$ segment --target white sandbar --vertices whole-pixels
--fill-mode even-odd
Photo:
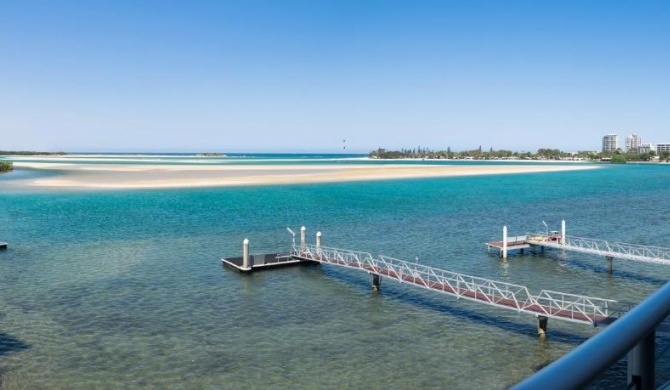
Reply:
[[[319,165],[153,165],[127,164],[83,164],[14,162],[17,169],[26,168],[51,171],[56,174],[41,178],[16,180],[16,184],[38,187],[55,187],[77,189],[125,189],[206,187],[318,183],[440,177],[569,171],[591,169],[596,167],[581,165],[399,165],[392,164],[378,165],[374,164],[346,165],[327,164]]]

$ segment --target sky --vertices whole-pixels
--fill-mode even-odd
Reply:
[[[599,150],[604,134],[617,133],[622,147],[627,134],[640,134],[643,143],[670,142],[670,2],[582,1],[267,0],[166,1],[127,0],[66,1],[0,0],[0,150],[27,150],[81,152],[336,152],[366,153],[379,147],[390,149],[425,147],[435,150],[506,149],[516,151],[556,148],[566,151]]]

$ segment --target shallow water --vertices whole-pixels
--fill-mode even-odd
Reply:
[[[253,253],[284,251],[291,245],[286,225],[296,231],[305,224],[311,242],[316,231],[322,231],[324,245],[382,254],[473,275],[527,285],[534,294],[545,289],[637,302],[664,284],[670,276],[668,267],[615,260],[615,273],[609,276],[605,259],[569,253],[514,256],[506,263],[487,253],[483,242],[500,238],[502,225],[507,224],[512,235],[543,229],[542,219],[556,231],[565,218],[571,235],[670,247],[670,165],[611,166],[591,171],[355,183],[175,190],[88,192],[0,191],[0,240],[10,242],[9,250],[0,251],[0,367],[4,389],[66,388],[404,388],[504,388],[533,373],[539,367],[553,361],[598,332],[598,328],[550,320],[548,340],[538,340],[534,317],[460,300],[384,280],[381,293],[372,292],[367,274],[324,266],[301,266],[243,275],[221,266],[220,257],[240,256],[242,239],[250,238]],[[622,366],[594,385],[601,388],[621,387]],[[659,370],[659,384],[663,378],[669,370]]]

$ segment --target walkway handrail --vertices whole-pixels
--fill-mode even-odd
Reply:
[[[590,318],[599,319],[607,318],[611,316],[609,306],[618,302],[613,300],[565,293],[547,290],[542,290],[535,298],[536,303],[549,308],[549,315],[553,310],[562,311],[569,311],[574,315],[578,313]]]
[[[423,285],[427,287],[432,283],[451,287],[455,291],[455,295],[460,298],[470,299],[470,297],[464,294],[465,291],[478,292],[484,294],[491,299],[489,303],[495,305],[502,299],[510,299],[514,301],[514,305],[509,305],[519,311],[523,310],[523,303],[533,298],[525,286],[473,276],[467,275],[414,263],[380,255],[378,258],[373,260],[376,266],[381,269],[389,269],[397,276],[404,274],[413,276],[420,279]],[[402,280],[402,276],[397,278]]]
[[[593,249],[603,251],[623,253],[638,256],[651,257],[659,259],[670,260],[670,248],[666,248],[655,246],[646,246],[642,245],[616,242],[612,242],[605,240],[570,236],[566,236],[566,245]]]
[[[545,233],[530,233],[528,236],[528,242],[533,244],[597,254],[608,256],[620,257],[627,259],[645,261],[663,264],[670,264],[670,248],[606,241],[608,240],[569,236],[562,237],[563,244]]]
[[[670,281],[611,325],[570,352],[546,367],[512,387],[513,390],[548,389],[572,389],[584,387],[597,377],[607,368],[618,361],[624,354],[632,349],[661,323],[664,319],[670,315]]]
[[[532,295],[525,286],[458,273],[380,255],[376,259],[369,253],[304,244],[300,246],[293,246],[293,255],[302,258],[343,267],[366,271],[370,273],[392,277],[402,282],[408,282],[419,287],[441,292],[461,298],[533,315],[550,317],[572,322],[591,324],[596,325],[601,322],[613,320],[609,307],[617,301],[586,296],[543,290],[537,295]]]

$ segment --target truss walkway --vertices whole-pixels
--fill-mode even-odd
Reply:
[[[609,324],[622,315],[629,308],[618,305],[617,301],[545,290],[536,295],[531,294],[525,286],[487,279],[453,272],[383,256],[374,257],[368,253],[302,244],[293,246],[291,254],[295,258],[364,271],[374,275],[377,288],[379,284],[379,276],[385,276],[415,286],[488,305],[546,318],[551,318],[578,323],[594,325]]]
[[[605,241],[607,240],[585,238],[568,236],[560,237],[544,234],[529,234],[527,237],[527,243],[531,245],[572,251],[606,257],[607,258],[617,258],[636,261],[659,264],[670,265],[670,248],[657,247]]]

